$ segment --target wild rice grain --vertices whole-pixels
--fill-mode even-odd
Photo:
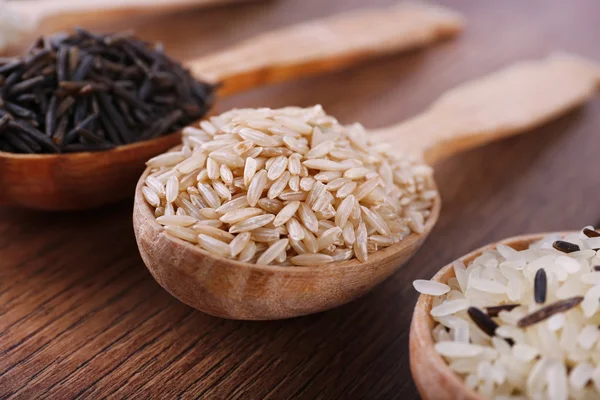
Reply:
[[[467,312],[473,322],[485,333],[489,336],[494,336],[495,332],[499,325],[491,319],[488,315],[479,309],[475,307],[469,307]]]
[[[569,253],[573,252],[581,250],[579,249],[581,248],[577,245],[569,242],[558,240],[553,243],[553,247],[556,249],[565,253]]]
[[[504,305],[495,306],[489,307],[485,307],[486,313],[487,311],[488,316],[493,317],[497,317],[501,311],[510,311],[514,309],[515,308],[521,306],[518,304],[506,304]]]
[[[542,268],[537,271],[535,276],[534,283],[534,294],[535,302],[539,304],[544,304],[546,300],[547,292],[547,276],[545,270]]]
[[[560,300],[542,308],[522,318],[518,322],[518,326],[524,328],[540,322],[547,319],[553,315],[567,311],[572,308],[577,306],[585,299],[581,296],[576,296],[564,300]]]
[[[600,233],[592,229],[586,228],[583,231],[583,232],[587,237],[591,238],[596,237],[600,237]]]

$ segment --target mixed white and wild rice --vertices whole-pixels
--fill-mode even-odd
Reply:
[[[600,234],[588,226],[583,231],[563,237],[551,235],[520,252],[502,244],[492,251],[486,251],[466,267],[461,261],[453,264],[455,275],[445,283],[420,280],[413,283],[420,293],[434,296],[431,315],[436,323],[432,333],[436,350],[468,386],[487,398],[502,399],[600,399],[600,238]]]
[[[247,262],[283,265],[317,265],[356,258],[364,262],[370,253],[399,241],[414,232],[421,233],[437,195],[430,167],[411,157],[395,158],[381,145],[372,144],[361,124],[343,126],[317,106],[309,108],[290,107],[279,109],[243,109],[233,110],[201,122],[199,126],[183,129],[183,148],[154,157],[146,163],[152,170],[146,179],[143,194],[147,202],[154,207],[157,220],[167,232],[217,255]]]

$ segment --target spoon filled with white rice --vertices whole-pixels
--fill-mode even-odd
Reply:
[[[412,283],[422,295],[416,308],[411,331],[411,362],[414,377],[425,398],[437,398],[436,387],[428,387],[427,382],[441,376],[447,384],[446,393],[465,398],[508,399],[585,399],[600,398],[600,256],[600,234],[590,226],[579,232],[513,238],[467,255],[441,270],[431,281],[419,280]]]

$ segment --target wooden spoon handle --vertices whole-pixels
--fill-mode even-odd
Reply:
[[[69,29],[76,25],[83,26],[89,22],[95,22],[101,19],[108,20],[133,15],[151,14],[181,10],[189,8],[222,3],[226,3],[240,0],[53,0],[49,1],[30,0],[10,1],[10,9],[28,20],[33,30],[38,27],[47,32],[58,30]]]
[[[600,65],[575,55],[558,53],[541,60],[519,62],[490,75],[456,87],[443,95],[425,112],[407,121],[391,127],[371,131],[386,143],[393,143],[394,148],[404,152],[420,153],[428,163],[434,164],[459,152],[505,137],[528,131],[582,104],[594,94],[600,84]]]
[[[281,81],[323,71],[338,69],[369,57],[425,46],[443,37],[451,36],[460,31],[463,25],[463,18],[455,12],[445,8],[419,3],[405,3],[386,9],[375,9],[354,11],[324,19],[307,22],[266,33],[244,41],[225,50],[185,63],[198,78],[211,82],[221,83],[221,93],[226,94],[269,83]]]

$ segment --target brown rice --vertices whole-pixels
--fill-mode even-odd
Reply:
[[[165,226],[166,232],[220,256],[247,262],[284,265],[317,265],[356,258],[366,262],[370,253],[398,242],[414,232],[421,233],[436,194],[431,169],[420,161],[409,157],[395,158],[381,146],[370,141],[363,127],[358,124],[343,126],[317,106],[308,108],[256,109],[233,110],[201,122],[199,126],[184,128],[182,148],[152,158],[146,163],[151,169],[141,193],[153,208],[158,223]]]

